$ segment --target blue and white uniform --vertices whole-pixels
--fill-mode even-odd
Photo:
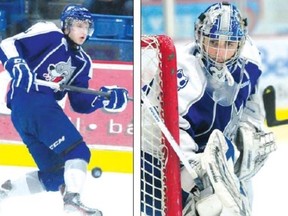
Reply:
[[[77,49],[71,47],[63,33],[54,23],[48,22],[41,22],[36,24],[26,31],[15,36],[2,41],[0,53],[0,57],[3,64],[9,59],[15,57],[21,57],[25,60],[33,74],[35,74],[37,79],[60,83],[61,84],[69,84],[87,88],[89,80],[92,76],[91,59],[79,45]],[[72,100],[71,105],[76,111],[86,113],[93,111],[90,105],[93,97],[86,94],[74,94],[69,92],[69,96]],[[52,89],[48,87],[32,85],[31,90],[44,93],[58,100],[62,99],[66,92],[56,92]],[[14,92],[18,89],[11,88],[8,95],[7,100],[9,107],[14,96]],[[73,103],[74,96],[77,98],[78,103]],[[82,99],[83,103],[79,103],[78,99]]]
[[[59,185],[64,183],[63,176],[63,166],[65,161],[72,158],[77,157],[89,162],[90,156],[90,152],[79,132],[71,122],[56,101],[62,99],[67,93],[72,108],[77,112],[82,113],[89,113],[99,108],[103,107],[103,103],[98,103],[94,95],[72,92],[60,91],[56,91],[48,87],[32,84],[30,91],[28,92],[23,88],[16,88],[13,84],[12,80],[7,96],[7,104],[11,111],[12,122],[32,155],[40,170],[38,175],[48,190],[58,190]],[[81,87],[87,88],[89,80],[92,76],[91,59],[83,50],[80,46],[75,47],[55,24],[48,22],[39,22],[24,32],[3,40],[0,47],[0,59],[5,66],[7,60],[16,57],[24,59],[33,75],[38,79]]]
[[[188,161],[194,161],[199,159],[198,154],[204,151],[209,138],[212,132],[216,129],[220,130],[226,138],[236,145],[235,140],[239,126],[243,122],[250,124],[258,130],[262,131],[264,127],[264,115],[258,91],[257,90],[260,76],[262,72],[260,54],[258,50],[248,36],[237,62],[233,66],[228,69],[234,80],[233,88],[221,89],[215,89],[210,91],[209,83],[206,69],[202,65],[202,61],[199,57],[197,47],[194,42],[185,46],[182,50],[178,50],[177,54],[178,64],[178,69],[177,73],[178,81],[179,122],[180,134],[180,146]],[[252,196],[250,181],[245,183],[250,196]],[[188,194],[183,190],[183,206],[185,205]],[[235,157],[234,153],[230,152],[232,155],[226,157]],[[181,181],[193,181],[190,179],[184,179]],[[212,95],[217,95],[217,100]],[[219,95],[224,95],[223,100]]]
[[[61,30],[54,24],[50,22],[39,22],[25,31],[2,41],[0,45],[0,60],[12,79],[10,85],[7,96],[7,105],[11,110],[11,118],[14,125],[37,165],[38,169],[16,179],[6,181],[0,187],[0,200],[15,196],[29,195],[46,191],[60,191],[63,198],[63,210],[67,213],[96,216],[103,216],[102,212],[96,208],[85,206],[81,201],[81,195],[87,172],[87,168],[91,155],[90,151],[82,136],[57,102],[67,95],[72,109],[76,112],[88,114],[100,108],[104,109],[109,112],[121,112],[126,108],[128,99],[128,90],[115,86],[102,86],[99,91],[108,93],[109,97],[69,91],[59,91],[46,86],[35,85],[35,79],[84,88],[89,88],[89,81],[92,77],[92,62],[90,58],[84,51],[81,46],[94,31],[94,23],[92,14],[85,8],[80,5],[68,4],[61,13]]]
[[[248,34],[247,25],[247,19],[243,18],[239,10],[233,5],[226,2],[213,4],[200,14],[194,25],[194,34],[195,42],[188,44],[181,50],[177,49],[178,71],[177,69],[178,86],[180,142],[180,146],[187,159],[203,184],[196,185],[184,167],[181,171],[181,180],[184,211],[189,215],[197,211],[198,215],[214,215],[230,212],[227,216],[239,212],[244,215],[250,215],[252,203],[251,177],[255,175],[263,165],[269,153],[268,147],[263,160],[258,157],[261,148],[265,149],[268,146],[273,146],[273,140],[258,141],[255,137],[264,137],[271,134],[264,132],[264,113],[258,90],[258,85],[262,72],[262,65],[259,51]],[[202,191],[200,196],[193,194],[197,189]],[[219,205],[215,205],[218,201]]]
[[[194,43],[189,44],[185,46],[184,50],[177,52],[178,66],[178,93],[180,121],[180,142],[181,146],[189,158],[189,154],[194,152],[198,153],[203,151],[210,135],[214,129],[218,129],[223,132],[226,137],[232,140],[236,133],[240,121],[248,121],[257,128],[262,128],[264,120],[263,112],[261,110],[261,105],[258,99],[257,85],[261,74],[261,62],[259,52],[249,37],[245,44],[242,52],[236,64],[230,72],[238,89],[235,95],[232,95],[231,105],[221,105],[215,101],[207,91],[207,78],[205,70],[201,65],[201,61],[197,56],[198,51]],[[220,92],[226,97],[232,92]]]

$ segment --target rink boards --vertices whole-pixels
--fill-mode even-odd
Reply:
[[[78,114],[72,111],[66,97],[60,103],[60,104],[71,121],[80,132],[91,150],[92,155],[89,168],[100,167],[104,171],[131,173],[133,169],[133,102],[129,102],[127,108],[122,113],[110,113],[100,110],[87,115],[83,114]],[[5,99],[7,86],[10,81],[8,73],[4,71],[1,65],[0,72],[0,150],[0,164],[6,165],[27,166],[35,166],[34,162],[30,156],[28,151],[15,130],[10,119],[10,110],[6,108]],[[102,62],[93,61],[93,78],[90,83],[90,88],[97,89],[104,85],[108,86],[115,85],[126,88],[129,92],[129,96],[133,98],[133,67],[132,63],[122,62],[110,62],[100,61]]]
[[[95,167],[100,167],[104,171],[111,172],[132,173],[133,169],[133,151],[128,149],[124,150],[120,148],[115,148],[115,150],[109,149],[97,149],[96,150],[94,146],[91,150],[91,160],[89,164],[88,169],[90,170]],[[26,147],[24,144],[7,144],[1,142],[0,147],[0,165],[31,167],[35,167],[35,164]]]

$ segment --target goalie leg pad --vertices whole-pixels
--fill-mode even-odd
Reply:
[[[200,216],[219,216],[222,211],[222,202],[221,202],[216,194],[213,194],[200,200],[196,203],[196,207],[197,211]]]
[[[185,216],[193,216],[197,215],[196,211],[195,198],[194,194],[190,193],[189,193],[182,191],[182,196],[185,197],[185,203],[182,203],[183,208],[182,211],[182,215]],[[182,201],[184,201],[183,199]]]
[[[231,215],[248,216],[251,214],[250,204],[245,191],[236,175],[234,173],[234,164],[233,157],[227,157],[229,154],[229,152],[235,152],[235,155],[238,155],[237,149],[231,143],[228,145],[226,140],[221,131],[215,129],[210,136],[203,155],[201,159],[202,166],[207,172],[207,174],[216,194],[223,205],[223,207],[231,212]]]

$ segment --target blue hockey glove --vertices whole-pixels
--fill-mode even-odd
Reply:
[[[13,85],[13,86],[18,87],[20,87],[26,89],[27,92],[29,92],[31,87],[34,82],[34,77],[27,64],[25,60],[21,58],[17,57],[13,58],[11,58],[7,60],[4,66],[5,68],[9,73],[12,79]]]
[[[128,91],[124,88],[120,88],[116,86],[105,86],[100,88],[100,91],[107,92],[111,93],[110,94],[110,99],[104,99],[103,102],[103,107],[106,111],[111,112],[122,112],[126,108],[128,101]]]

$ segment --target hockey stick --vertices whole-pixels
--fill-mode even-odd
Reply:
[[[186,158],[183,153],[173,136],[172,136],[170,132],[163,122],[159,115],[158,111],[156,109],[150,102],[145,93],[142,89],[142,97],[141,97],[144,104],[150,112],[150,113],[158,127],[159,127],[166,138],[177,155],[181,161],[188,172],[194,180],[198,179],[198,174],[194,171]]]
[[[53,82],[46,81],[44,80],[36,79],[34,82],[35,84],[49,87],[54,89],[63,91],[64,90],[72,91],[82,93],[90,94],[95,95],[102,96],[108,99],[110,98],[110,93],[108,92],[104,92],[92,89],[87,88],[83,88],[75,86],[68,85],[55,83]],[[133,98],[128,97],[129,102],[130,101],[133,101]]]
[[[263,92],[263,101],[264,107],[266,114],[266,118],[268,127],[278,126],[286,124],[288,124],[288,119],[282,120],[277,120],[276,115],[276,99],[275,90],[273,86],[269,86],[265,88]]]

